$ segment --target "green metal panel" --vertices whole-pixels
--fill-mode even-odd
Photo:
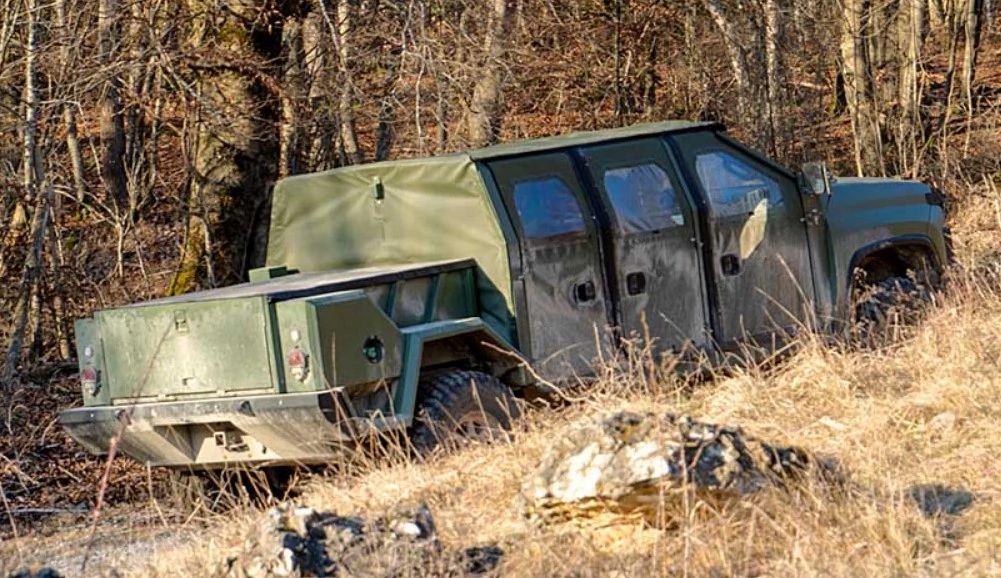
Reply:
[[[320,380],[312,356],[320,348],[316,336],[317,327],[311,323],[303,298],[271,303],[274,314],[278,347],[276,355],[280,365],[277,372],[282,382],[281,392],[286,393],[313,391],[325,388]],[[286,362],[287,356],[295,346],[302,348],[309,357],[308,363],[310,368],[303,380],[293,376]]]
[[[942,247],[942,230],[932,226],[933,211],[941,210],[928,204],[924,195],[931,190],[927,184],[915,181],[868,178],[838,178],[832,185],[832,193],[826,214],[833,265],[831,290],[837,311],[843,312],[847,302],[851,273],[849,269],[856,253],[866,247],[893,239],[924,238],[935,247]],[[944,255],[940,254],[939,261],[944,263]]]
[[[439,282],[433,295],[434,305],[432,309],[426,312],[425,322],[440,320],[465,318],[477,315],[477,306],[474,273],[471,269],[447,274],[439,276]]]
[[[149,398],[215,394],[247,390],[273,390],[273,385],[268,353],[265,308],[261,296],[240,299],[186,303],[182,305],[116,309],[98,312],[96,316],[105,354],[107,381],[112,399],[139,397]]]
[[[302,391],[313,389],[343,388],[391,379],[399,375],[402,361],[402,342],[398,328],[363,291],[357,290],[279,302],[275,306],[279,322],[283,360],[294,347],[300,347],[309,357],[309,371],[304,382],[296,379],[287,366],[283,370],[287,391]],[[376,339],[383,349],[381,360],[373,361],[365,357],[365,343],[376,344]],[[299,341],[293,340],[293,331],[300,335]]]

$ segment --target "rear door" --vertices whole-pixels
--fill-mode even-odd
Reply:
[[[685,194],[660,138],[643,139],[582,148],[581,153],[596,189],[611,218],[612,261],[624,337],[649,335],[654,351],[679,351],[692,345],[701,346],[708,341],[709,329],[699,245],[695,205]]]
[[[712,132],[697,132],[671,136],[680,157],[686,177],[707,202],[712,259],[710,265],[718,292],[720,324],[718,342],[725,343],[739,339],[764,338],[777,331],[792,331],[813,319],[814,293],[807,230],[803,217],[803,208],[795,178],[782,169]]]
[[[527,344],[521,346],[531,356],[536,370],[546,379],[593,374],[592,364],[601,346],[605,353],[610,351],[606,291],[602,270],[598,236],[592,211],[583,193],[569,154],[565,152],[555,152],[535,156],[496,160],[488,165],[518,234],[523,264],[523,283],[529,327]]]

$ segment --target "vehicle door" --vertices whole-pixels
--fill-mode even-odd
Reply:
[[[624,142],[584,147],[580,151],[602,203],[611,219],[612,256],[610,274],[617,292],[623,337],[649,336],[655,352],[679,351],[693,345],[700,346],[708,342],[708,318],[699,246],[695,205],[686,195],[661,139],[654,137]]]
[[[531,356],[535,370],[548,379],[591,374],[600,344],[605,353],[610,352],[605,282],[602,271],[598,236],[592,211],[584,195],[569,154],[564,151],[497,160],[488,164],[518,234],[523,264],[523,283],[529,327],[527,344],[520,345]]]
[[[761,158],[730,140],[712,132],[694,132],[671,137],[688,179],[707,202],[712,261],[711,265],[719,302],[720,328],[716,339],[722,344],[739,339],[764,338],[780,331],[793,331],[812,321],[815,294],[811,271],[811,260],[802,203],[795,178],[782,168]]]

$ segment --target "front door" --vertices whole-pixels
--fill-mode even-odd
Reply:
[[[595,222],[568,153],[555,152],[542,155],[496,160],[488,165],[519,236],[523,267],[523,287],[529,325],[528,342],[520,345],[532,358],[534,369],[548,380],[591,374],[600,346],[605,354],[611,351],[604,280]]]
[[[676,351],[705,344],[710,336],[700,253],[698,246],[697,211],[685,194],[660,138],[645,139],[582,148],[581,153],[591,178],[611,218],[612,257],[610,270],[617,290],[621,325],[624,337],[648,337],[655,352]]]
[[[711,265],[718,295],[720,323],[717,340],[722,344],[739,339],[766,338],[775,333],[793,331],[813,321],[814,290],[806,225],[803,219],[803,208],[795,179],[792,175],[715,133],[697,132],[671,137],[680,156],[688,179],[707,201],[712,255]]]

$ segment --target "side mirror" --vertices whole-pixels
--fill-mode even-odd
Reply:
[[[831,191],[830,186],[831,178],[825,163],[822,160],[817,162],[808,162],[803,165],[799,174],[800,185],[804,193],[819,196],[830,195]]]

